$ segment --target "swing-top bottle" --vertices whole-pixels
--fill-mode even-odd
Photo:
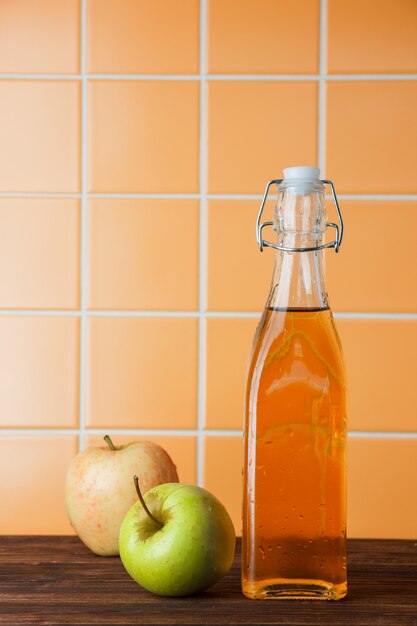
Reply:
[[[246,400],[242,566],[242,590],[251,599],[341,599],[347,592],[346,551],[346,379],[341,347],[324,285],[323,256],[325,248],[339,249],[343,235],[343,223],[332,182],[320,180],[318,167],[295,167],[284,170],[284,179],[268,182],[257,222],[257,237],[260,248],[275,248],[276,259],[270,293],[254,339],[249,365]],[[276,185],[278,197],[272,222],[262,223],[262,212],[271,185]],[[338,216],[338,224],[326,221],[325,184],[330,185]],[[266,225],[275,232],[275,242],[263,240]],[[334,228],[335,237],[324,244],[324,234]]]

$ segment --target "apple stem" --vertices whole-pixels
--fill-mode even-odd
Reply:
[[[109,435],[105,435],[104,438],[105,442],[107,443],[109,447],[112,451],[116,451],[117,449],[115,445],[113,443]]]
[[[138,477],[135,474],[133,478],[134,480],[135,488],[140,502],[145,511],[150,518],[161,528],[162,528],[163,524],[156,519],[152,514],[146,504],[140,490]]]

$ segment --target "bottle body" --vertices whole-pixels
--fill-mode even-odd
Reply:
[[[242,567],[242,591],[251,599],[339,599],[346,595],[346,444],[347,440],[346,379],[341,347],[323,283],[322,249],[305,252],[278,251],[270,295],[255,336],[249,365],[246,398]],[[320,213],[323,209],[323,198],[287,197],[278,202],[278,229],[286,246],[312,248],[321,242]],[[295,223],[300,201],[303,205],[299,215],[310,216],[301,232]],[[286,231],[285,224],[293,225]]]
[[[267,309],[259,327],[249,371],[247,398],[244,485],[244,515],[242,580],[243,592],[251,598],[311,598],[338,599],[346,594],[346,390],[344,367],[330,309],[279,310]]]

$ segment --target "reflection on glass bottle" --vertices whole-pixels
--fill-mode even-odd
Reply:
[[[326,226],[324,187],[317,168],[300,167],[284,169],[285,179],[279,182],[274,224],[278,234],[277,244],[264,243],[259,229],[259,244],[278,248],[270,296],[254,339],[248,374],[246,405],[242,565],[242,592],[252,599],[283,598],[341,599],[346,593],[346,378],[340,343],[329,306],[323,280],[322,241]],[[336,239],[330,245],[338,249],[341,242],[343,222],[336,229]]]

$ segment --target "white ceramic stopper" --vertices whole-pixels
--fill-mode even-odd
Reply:
[[[285,180],[293,180],[314,181],[318,181],[320,178],[320,169],[316,167],[308,166],[298,166],[294,167],[290,167],[283,169],[284,177]]]
[[[320,168],[309,166],[297,166],[283,169],[284,177],[284,183],[287,182],[292,190],[294,192],[298,195],[309,195],[314,189],[314,185],[320,181]]]

